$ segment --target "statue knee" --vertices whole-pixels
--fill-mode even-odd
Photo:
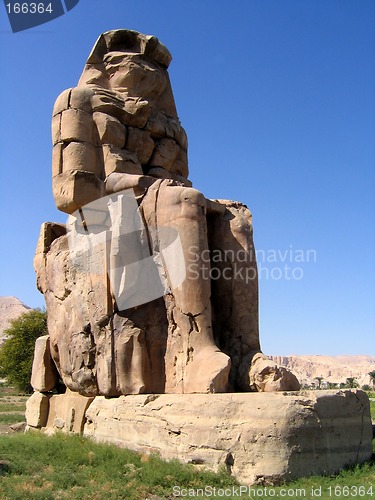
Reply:
[[[194,188],[178,186],[170,186],[163,194],[168,213],[172,219],[179,218],[184,218],[197,219],[201,217],[205,217],[206,211],[206,200],[203,194]]]
[[[183,205],[193,206],[200,207],[205,211],[207,206],[206,199],[202,193],[194,188],[185,187],[181,189],[180,196],[180,203]]]

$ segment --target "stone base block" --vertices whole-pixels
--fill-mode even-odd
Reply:
[[[222,465],[243,484],[273,484],[309,475],[332,474],[347,466],[366,461],[372,456],[372,428],[368,396],[361,390],[333,391],[310,391],[275,393],[247,393],[135,395],[108,398],[101,396],[89,398],[67,390],[65,394],[48,396],[35,392],[27,403],[27,421],[29,428],[39,427],[48,433],[59,431],[82,433],[98,441],[109,442],[143,453],[156,453],[165,459],[177,459],[186,463],[200,464],[210,470],[216,471]]]
[[[35,391],[30,398],[26,401],[26,410],[25,415],[28,426],[38,428],[42,427],[46,425],[49,413],[49,400],[52,395],[46,395],[39,392]]]
[[[51,356],[50,343],[50,339],[49,335],[45,335],[36,339],[35,345],[31,379],[31,384],[34,390],[41,392],[46,392],[51,391],[56,387],[58,380],[58,373]]]
[[[86,411],[90,404],[94,398],[82,396],[67,389],[64,394],[43,394],[36,392],[30,397],[26,404],[26,419],[28,427],[40,429],[48,433],[52,433],[58,430],[66,432],[82,433],[86,417]]]
[[[95,398],[87,410],[84,434],[98,441],[106,441],[143,453],[158,453],[163,459],[178,459],[184,462],[201,464],[213,471],[224,465],[242,484],[273,484],[303,476],[335,473],[346,466],[365,461],[372,456],[372,428],[367,394],[359,390],[347,391],[315,391],[280,393],[253,393],[217,394],[133,395],[110,399],[100,396]]]
[[[82,433],[86,418],[85,414],[87,409],[93,400],[93,398],[82,396],[67,389],[66,394],[55,395],[50,398],[49,413],[46,428],[50,431],[61,430],[67,432]]]

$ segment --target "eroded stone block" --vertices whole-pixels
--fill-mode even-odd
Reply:
[[[94,133],[95,131],[92,115],[79,109],[68,109],[70,110],[63,111],[61,117],[61,140],[64,142],[75,141],[82,142],[95,143],[96,138]]]
[[[52,117],[52,127],[51,125],[52,139],[53,145],[58,144],[56,143],[61,142],[61,113],[60,113]]]
[[[69,108],[70,96],[71,96],[72,88],[63,91],[58,97],[55,102],[53,110],[53,116],[54,116]]]
[[[253,357],[249,374],[250,382],[250,386],[254,391],[263,392],[267,392],[291,390],[298,391],[301,387],[299,382],[295,375],[284,367],[277,366],[277,364],[260,353]]]
[[[162,139],[156,147],[152,158],[150,162],[150,166],[155,166],[162,167],[168,170],[170,170],[180,151],[180,147],[178,145],[174,140],[166,138],[167,139]]]
[[[109,145],[103,145],[103,154],[105,169],[105,173],[107,177],[113,172],[133,174],[142,175],[143,173],[142,167],[137,155],[133,153],[115,146]]]
[[[71,92],[69,100],[69,107],[74,109],[78,109],[89,113],[92,112],[92,99],[94,95],[94,91],[88,87],[82,88],[75,88],[71,89]]]
[[[364,391],[309,391],[284,393],[191,394],[122,396],[113,400],[97,396],[86,412],[87,420],[83,433],[99,441],[110,442],[143,453],[158,452],[164,460],[177,459],[183,462],[203,464],[206,468],[217,471],[220,466],[226,467],[241,484],[271,484],[300,477],[319,474],[332,474],[347,466],[367,460],[372,456],[372,430],[368,399]]]
[[[48,418],[46,425],[48,430],[58,429],[67,432],[82,433],[86,419],[86,411],[93,400],[93,398],[82,396],[67,389],[67,390],[64,394],[54,395],[50,398],[50,404]]]
[[[35,343],[34,356],[32,368],[31,383],[34,390],[41,392],[47,392],[51,391],[55,388],[59,378],[57,370],[51,356],[50,343],[50,339],[49,335],[45,335],[38,338]]]
[[[58,175],[62,173],[63,165],[62,161],[63,143],[59,142],[53,146],[52,153],[52,176],[53,178]]]
[[[99,179],[94,173],[80,170],[73,170],[55,176],[52,181],[54,198],[58,209],[62,211],[70,214],[88,203],[104,196],[105,192],[104,182]]]
[[[155,143],[151,138],[150,133],[147,131],[139,129],[133,127],[129,127],[128,131],[128,135],[126,144],[126,148],[131,152],[136,154],[141,164],[146,164],[149,160],[153,152]]]
[[[188,175],[188,158],[186,150],[180,149],[179,153],[173,165],[173,171],[177,174],[183,177],[187,177]]]
[[[93,117],[97,127],[99,138],[101,144],[110,144],[117,147],[122,148],[125,146],[126,136],[126,127],[117,119],[105,113],[98,112],[94,112]]]
[[[50,396],[43,394],[39,392],[34,392],[32,396],[27,400],[26,405],[26,421],[28,426],[36,428],[40,428],[45,426],[47,422],[49,410],[49,404]]]
[[[102,166],[98,160],[97,148],[91,144],[86,142],[85,143],[77,142],[70,142],[64,147],[62,152],[63,162],[63,172],[67,172],[76,170],[80,170],[93,173],[100,178],[103,174],[102,170]]]
[[[37,286],[39,290],[43,292],[47,289],[46,272],[46,255],[50,248],[51,244],[53,241],[66,233],[66,226],[62,224],[47,222],[41,225],[38,241],[33,263],[37,279]]]

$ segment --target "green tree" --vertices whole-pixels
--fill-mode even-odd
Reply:
[[[47,333],[47,316],[46,312],[38,309],[34,309],[23,314],[16,319],[11,321],[11,325],[4,333],[9,337],[3,344],[0,349],[0,376],[6,378],[8,383],[12,385],[22,392],[27,393],[32,392],[30,381],[35,342],[38,337]]]
[[[337,389],[338,384],[336,383],[328,382],[328,389]]]

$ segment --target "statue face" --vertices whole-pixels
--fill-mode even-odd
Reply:
[[[108,52],[104,58],[105,67],[110,79],[110,85],[112,89],[126,94],[133,97],[140,97],[144,99],[154,99],[159,97],[163,92],[167,84],[167,80],[163,70],[157,65],[143,59],[140,55],[123,52]]]

